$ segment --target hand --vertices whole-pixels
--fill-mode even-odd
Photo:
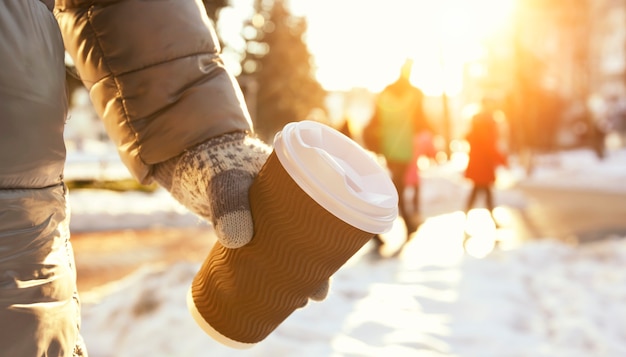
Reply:
[[[194,213],[212,223],[217,235],[218,241],[227,248],[238,248],[248,243],[253,235],[253,225],[248,196],[250,186],[271,152],[271,148],[260,140],[249,136],[243,132],[236,132],[222,135],[211,139],[185,152],[177,157],[155,166],[154,178],[171,193],[174,198]]]
[[[223,135],[209,140],[193,148],[174,158],[155,166],[153,177],[164,187],[182,204],[196,214],[212,223],[220,243],[227,248],[238,248],[248,243],[253,238],[254,230],[248,195],[249,188],[270,154],[272,149],[260,140],[249,136],[242,131]],[[330,281],[325,281],[310,296],[310,300],[319,301],[325,300],[330,288]]]

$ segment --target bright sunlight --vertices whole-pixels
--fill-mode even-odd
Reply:
[[[429,95],[441,94],[443,90],[450,94],[460,92],[464,65],[482,55],[482,42],[490,36],[502,30],[510,20],[515,0],[444,0],[440,1],[406,0],[392,0],[384,2],[364,0],[290,0],[293,14],[306,17],[308,21],[307,43],[316,63],[318,79],[327,90],[345,90],[355,87],[360,87],[378,91],[397,77],[400,66],[407,56],[416,60],[412,80]]]

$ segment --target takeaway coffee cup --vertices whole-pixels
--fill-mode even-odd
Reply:
[[[248,348],[263,340],[297,309],[305,305],[309,296],[321,286],[353,255],[376,234],[388,231],[397,217],[398,195],[387,173],[371,156],[352,140],[328,126],[312,121],[289,123],[274,137],[274,149],[250,188],[249,195],[255,232],[252,240],[245,246],[235,249],[229,249],[216,242],[193,281],[186,300],[189,311],[199,326],[216,341],[233,348]]]

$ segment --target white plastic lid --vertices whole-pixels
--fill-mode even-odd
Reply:
[[[364,231],[377,234],[389,231],[398,215],[398,194],[387,172],[361,147],[352,140],[329,126],[313,121],[302,121],[287,124],[274,138],[274,150],[281,164],[299,186],[304,191],[326,210],[347,223]]]

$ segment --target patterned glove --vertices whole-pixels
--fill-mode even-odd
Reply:
[[[169,191],[174,198],[194,213],[212,223],[220,243],[228,248],[237,248],[249,243],[253,234],[253,226],[247,191],[272,150],[260,140],[248,136],[243,132],[235,132],[213,138],[191,149],[176,157],[155,166],[153,176],[158,183]]]
[[[158,183],[170,192],[175,199],[196,214],[212,223],[220,243],[227,248],[237,248],[245,245],[251,240],[254,232],[248,197],[249,187],[267,159],[272,149],[260,140],[249,136],[243,132],[234,132],[215,137],[191,149],[176,157],[155,166],[153,176]],[[330,282],[326,281],[310,296],[310,300],[319,301],[324,300],[329,291]]]

